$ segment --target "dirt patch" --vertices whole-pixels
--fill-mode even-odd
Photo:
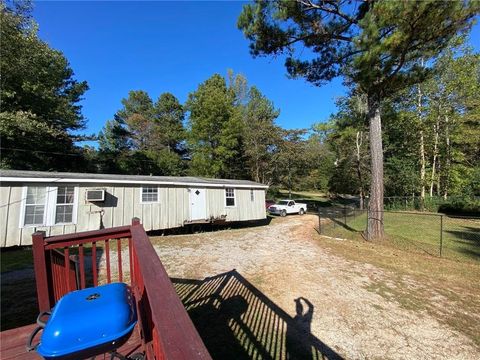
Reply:
[[[437,358],[474,359],[480,357],[480,348],[470,337],[450,326],[429,310],[429,302],[437,303],[448,309],[458,307],[458,301],[453,298],[457,290],[445,287],[447,294],[437,291],[425,292],[425,285],[414,278],[388,269],[352,259],[324,246],[313,229],[317,220],[316,216],[305,215],[274,219],[269,226],[186,235],[151,238],[153,243],[169,275],[181,279],[202,279],[235,270],[274,304],[285,311],[291,319],[297,319],[299,314],[296,299],[303,297],[312,304],[313,315],[307,326],[311,334],[340,356],[353,359],[376,358],[404,359],[409,358]],[[417,291],[423,295],[416,298],[405,296]],[[283,359],[286,355],[280,351],[275,357]]]

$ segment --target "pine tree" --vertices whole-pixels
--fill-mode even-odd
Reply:
[[[328,1],[301,0],[295,1],[286,0],[273,2],[258,0],[253,4],[245,5],[237,23],[250,41],[250,49],[253,56],[286,54],[286,68],[291,77],[301,77],[318,86],[340,75],[354,82],[367,97],[371,162],[371,176],[369,211],[368,235],[371,240],[383,238],[383,156],[380,106],[383,100],[402,89],[425,79],[428,70],[418,66],[418,59],[422,58],[427,61],[438,54],[458,32],[465,31],[471,26],[473,17],[478,13],[480,4],[476,2],[452,1],[358,1],[352,4],[352,0]]]

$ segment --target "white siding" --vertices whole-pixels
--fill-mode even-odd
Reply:
[[[44,227],[20,227],[23,190],[23,186],[29,183],[2,183],[0,187],[0,247],[5,247],[17,245],[31,245],[31,235],[37,230],[45,230],[48,236],[83,231],[99,229],[103,223],[104,228],[131,224],[132,217],[138,217],[147,231],[181,227],[190,217],[190,207],[189,188],[180,186],[159,186],[158,197],[158,202],[141,204],[141,185],[105,184],[77,184],[79,192],[77,208],[77,219],[76,224]],[[226,221],[240,221],[262,219],[266,217],[265,206],[265,191],[261,189],[254,189],[254,201],[251,201],[250,189],[235,189],[235,207],[225,207],[225,188],[206,188],[207,204],[207,218],[218,218],[226,215]],[[106,189],[106,200],[102,203],[92,203],[85,200],[86,189],[99,188]],[[55,183],[45,183],[44,186],[55,186]]]

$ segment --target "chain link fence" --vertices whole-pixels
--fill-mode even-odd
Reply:
[[[462,261],[469,260],[480,261],[480,217],[471,217],[449,216],[441,214],[397,211],[382,211],[386,240],[396,247],[406,250],[424,253],[434,256],[444,257]],[[318,212],[319,216],[318,232],[323,235],[335,238],[350,239],[368,239],[367,233],[368,211],[347,207],[333,207],[329,208],[319,208]]]

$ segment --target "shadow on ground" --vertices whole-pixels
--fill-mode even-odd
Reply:
[[[448,240],[453,240],[457,245],[459,251],[468,256],[474,259],[480,259],[480,227],[468,226],[463,226],[459,228],[454,230],[449,230],[451,229],[445,231],[448,237]]]
[[[279,307],[235,270],[200,280],[175,278],[171,279],[182,301],[213,359],[343,359],[340,355],[317,338],[311,334],[310,329],[314,309],[314,305],[304,298],[295,299],[296,316],[292,317]]]
[[[237,229],[257,227],[265,226],[269,225],[272,220],[272,216],[268,215],[263,219],[246,221],[228,222],[209,224],[187,224],[182,227],[160,230],[154,230],[146,232],[150,236],[177,235],[198,233],[201,232],[212,232],[224,230],[229,229]]]

